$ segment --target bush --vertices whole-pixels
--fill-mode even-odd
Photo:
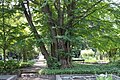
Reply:
[[[112,78],[112,74],[110,75],[106,75],[102,74],[98,76],[97,76],[96,80],[114,80]]]
[[[47,60],[48,67],[52,69],[56,69],[60,68],[60,64],[61,65],[56,58],[52,57],[49,57],[48,62]]]
[[[116,63],[116,65],[120,67],[120,61],[119,59]]]
[[[2,61],[0,61],[0,73],[2,73],[4,69],[4,62]]]
[[[12,60],[8,60],[10,61],[7,61],[5,65],[7,69],[18,69],[19,67],[19,62]]]
[[[34,62],[29,61],[27,62],[20,62],[19,66],[20,68],[24,68],[32,66],[34,63]]]
[[[19,67],[19,62],[12,60],[8,60],[10,61],[6,61],[5,63],[2,61],[0,61],[0,73],[3,74],[11,74],[17,72],[17,71]]]
[[[28,61],[30,62],[20,62],[13,60],[8,60],[10,61],[6,61],[5,63],[2,61],[0,61],[0,74],[15,74],[19,72],[19,70],[17,69],[22,68],[29,67],[33,65],[35,63],[33,62]]]

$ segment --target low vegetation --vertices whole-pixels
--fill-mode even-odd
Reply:
[[[26,62],[22,62],[18,61],[20,62],[13,60],[8,60],[10,61],[6,61],[5,63],[2,61],[0,61],[0,74],[13,74],[18,73],[20,68],[23,68],[32,66],[32,65],[35,63],[30,61]]]
[[[19,67],[22,68],[30,67],[35,63],[31,61],[27,61],[29,62],[20,62]]]
[[[120,64],[119,66],[118,62],[114,63],[104,64],[83,64],[73,63],[73,67],[64,69],[43,69],[39,71],[39,74],[46,74],[50,75],[53,74],[51,75],[58,74],[101,74],[102,73],[103,74],[107,72],[107,73],[112,74],[110,73],[115,74],[116,74],[120,76]]]
[[[103,75],[97,76],[96,80],[113,80],[112,75],[113,74],[109,75]]]

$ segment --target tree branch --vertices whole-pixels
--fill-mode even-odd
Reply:
[[[55,0],[54,5],[54,6],[58,13],[58,10],[59,12],[58,5],[56,4],[57,2],[57,0]]]
[[[107,5],[105,5],[103,6],[98,9],[96,9],[89,13],[83,16],[81,16],[81,19],[79,21],[84,19],[90,15],[98,10],[102,9]],[[74,25],[78,23],[78,22],[77,20],[74,24]],[[76,19],[77,19],[77,18],[76,17]]]
[[[86,16],[86,12],[87,13],[97,5],[104,0],[101,0],[97,2],[87,9],[82,15],[74,17],[76,18],[80,18],[84,16],[85,14]]]
[[[35,0],[29,0],[33,3],[39,5],[39,3]]]

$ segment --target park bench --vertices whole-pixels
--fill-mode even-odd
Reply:
[[[72,61],[82,61],[84,63],[85,60],[82,58],[72,58]]]

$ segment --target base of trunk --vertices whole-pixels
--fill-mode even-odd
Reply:
[[[71,61],[70,57],[65,58],[61,58],[58,60],[57,58],[53,57],[49,57],[47,61],[48,68],[57,69],[63,68],[67,68],[71,67]]]
[[[67,68],[71,67],[71,60],[70,62],[69,58],[65,59],[67,58],[63,59],[64,58],[60,59],[61,67],[62,68]]]

